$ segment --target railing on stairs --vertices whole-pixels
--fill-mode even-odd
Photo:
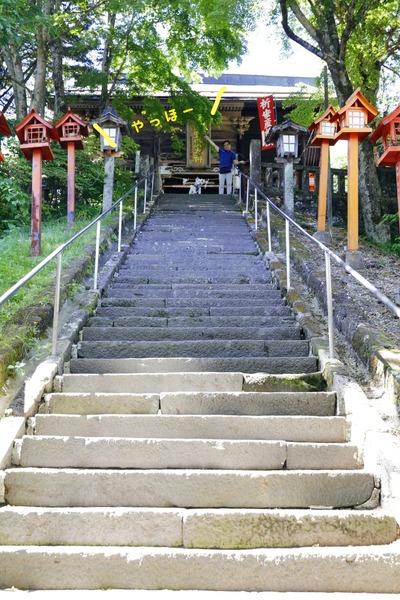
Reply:
[[[118,252],[121,251],[122,236],[123,208],[123,201],[134,193],[134,203],[133,226],[136,231],[137,225],[138,199],[138,190],[142,185],[144,189],[144,201],[143,212],[146,213],[147,203],[147,196],[150,187],[150,201],[152,201],[154,192],[154,185],[155,171],[148,173],[145,177],[141,179],[125,194],[114,203],[110,208],[103,212],[95,219],[71,238],[59,246],[49,255],[8,290],[0,297],[0,306],[2,305],[13,296],[22,288],[36,275],[46,267],[53,259],[57,259],[53,315],[52,354],[56,353],[59,312],[60,306],[61,276],[62,272],[62,255],[64,250],[76,240],[87,232],[96,224],[96,245],[94,269],[93,289],[96,291],[98,286],[98,278],[100,250],[101,224],[104,218],[119,206],[118,241]]]
[[[236,186],[240,202],[242,201],[243,180],[247,179],[246,192],[246,213],[249,213],[250,199],[250,192],[253,187],[254,194],[254,225],[256,232],[258,228],[258,199],[259,195],[265,202],[267,227],[267,235],[269,252],[272,252],[271,222],[270,215],[271,208],[284,220],[285,226],[285,244],[287,289],[291,289],[290,233],[290,226],[298,232],[314,245],[324,254],[325,262],[326,289],[329,349],[329,357],[334,359],[334,337],[333,314],[331,259],[335,262],[354,278],[371,294],[391,311],[396,317],[400,318],[400,308],[357,271],[344,261],[336,254],[321,242],[308,233],[289,216],[272,202],[264,193],[257,184],[252,181],[249,176],[239,170],[237,176],[240,178]]]

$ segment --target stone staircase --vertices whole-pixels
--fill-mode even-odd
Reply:
[[[164,196],[136,241],[97,310],[63,376],[55,379],[53,392],[45,395],[39,412],[29,423],[28,434],[15,442],[13,464],[4,474],[5,503],[0,509],[0,587],[27,589],[89,589],[346,592],[400,593],[400,558],[396,519],[378,507],[366,509],[379,484],[374,473],[363,469],[362,449],[350,442],[350,425],[346,417],[338,415],[335,393],[327,390],[315,356],[270,275],[235,204],[228,196]]]

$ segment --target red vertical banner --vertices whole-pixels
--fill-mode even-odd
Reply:
[[[256,99],[257,102],[259,118],[262,144],[261,149],[265,150],[273,148],[277,145],[274,144],[266,144],[265,141],[266,136],[270,128],[276,124],[275,111],[274,100],[272,95]]]

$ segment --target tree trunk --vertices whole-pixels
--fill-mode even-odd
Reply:
[[[62,42],[61,38],[58,38],[51,43],[52,58],[52,79],[54,87],[54,114],[57,118],[63,115],[66,111],[64,80],[63,79],[63,63]]]
[[[99,104],[99,113],[101,114],[108,104],[109,100],[109,94],[108,90],[109,76],[112,58],[112,43],[113,31],[116,20],[116,13],[109,13],[108,18],[108,24],[109,28],[107,34],[105,42],[103,54],[102,67],[101,71],[104,78],[102,84],[102,86]]]
[[[385,204],[374,160],[372,144],[366,138],[359,146],[359,183],[360,207],[364,230],[368,238],[376,242],[384,242],[390,240],[390,228],[388,223],[382,223],[381,220],[386,210]]]
[[[22,120],[27,115],[27,106],[26,87],[24,83],[24,75],[22,67],[21,56],[19,49],[13,40],[11,40],[8,46],[3,48],[3,54],[5,62],[11,78],[14,96],[15,108],[16,116],[18,121]]]
[[[65,113],[67,108],[65,102],[65,92],[63,76],[63,46],[61,37],[60,35],[51,42],[52,62],[52,79],[54,87],[54,113],[57,117],[61,116]],[[54,7],[54,15],[60,10],[61,0],[56,0]]]

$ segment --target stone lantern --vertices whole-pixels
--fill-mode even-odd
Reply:
[[[265,139],[265,143],[275,143],[277,155],[275,161],[279,163],[283,163],[284,173],[283,181],[284,203],[285,212],[292,217],[294,216],[294,187],[293,164],[299,161],[298,155],[299,149],[299,139],[305,139],[308,133],[308,129],[288,119],[280,125],[273,126],[268,132]]]
[[[60,141],[56,128],[42,117],[33,108],[28,115],[18,124],[15,127],[16,134],[21,143],[20,147],[26,158],[32,162],[32,200],[31,223],[31,256],[39,256],[41,252],[41,223],[42,201],[42,160],[53,160],[54,156],[50,146],[50,141]]]
[[[112,107],[107,107],[100,116],[94,126],[100,133],[100,146],[102,154],[105,160],[104,168],[105,172],[103,195],[103,212],[112,206],[114,179],[114,163],[115,157],[121,156],[120,151],[123,131],[129,132],[127,122],[121,119]]]
[[[68,111],[55,125],[57,131],[60,139],[60,144],[62,148],[67,149],[67,180],[68,184],[67,195],[67,221],[68,225],[72,225],[75,218],[75,149],[83,150],[82,136],[88,137],[88,132],[87,123],[82,120],[68,109]]]

